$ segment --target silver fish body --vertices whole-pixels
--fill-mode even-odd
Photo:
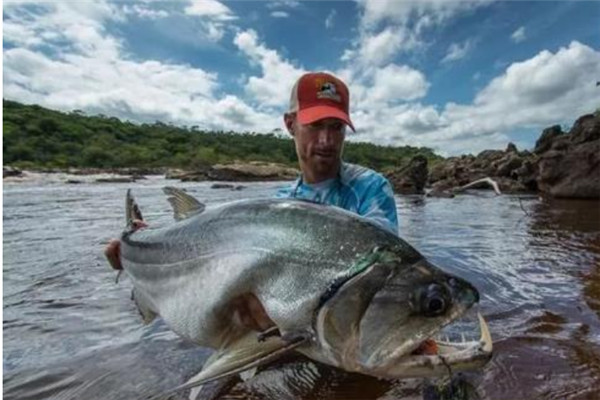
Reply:
[[[237,298],[249,293],[256,297],[282,336],[303,334],[308,340],[296,349],[313,359],[348,370],[384,377],[398,377],[445,372],[444,363],[408,356],[424,342],[478,301],[477,290],[466,281],[443,272],[426,261],[422,255],[400,238],[365,219],[340,208],[287,199],[264,199],[229,203],[186,218],[166,228],[127,232],[122,236],[121,255],[124,270],[132,280],[138,305],[143,313],[159,314],[172,330],[183,337],[204,346],[222,349],[251,332],[236,317],[233,305]],[[458,357],[457,365],[473,359],[490,359],[492,342],[488,334],[480,343],[454,348],[447,343],[446,350],[450,356]]]

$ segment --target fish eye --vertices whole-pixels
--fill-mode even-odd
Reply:
[[[428,317],[435,317],[443,314],[448,310],[451,305],[451,300],[449,292],[445,286],[435,283],[431,283],[425,287],[421,287],[413,294],[413,298],[411,301],[414,311]]]
[[[442,312],[446,308],[445,306],[445,302],[443,298],[436,296],[431,298],[427,299],[426,311],[431,314],[433,315],[437,315]]]

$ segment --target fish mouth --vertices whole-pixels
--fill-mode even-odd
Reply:
[[[439,376],[453,372],[458,372],[479,369],[489,361],[493,353],[493,343],[488,325],[481,314],[477,312],[480,334],[479,340],[466,341],[463,336],[461,341],[451,341],[447,339],[442,339],[436,336],[442,330],[442,326],[434,332],[424,341],[409,343],[394,351],[386,358],[390,361],[384,365],[373,366],[368,368],[369,373],[385,378],[414,377],[428,377]],[[406,355],[406,346],[414,348]]]

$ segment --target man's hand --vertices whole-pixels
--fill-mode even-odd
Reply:
[[[111,239],[107,245],[104,250],[104,254],[108,261],[111,267],[116,270],[122,270],[122,265],[120,259],[120,241],[117,239]]]
[[[121,270],[123,269],[120,258],[120,241],[117,239],[111,239],[107,245],[104,250],[104,254],[112,268],[116,270]],[[133,220],[132,223],[134,232],[144,228],[148,226],[144,221],[140,220]]]

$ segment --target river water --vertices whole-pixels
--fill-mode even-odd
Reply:
[[[132,188],[146,220],[156,227],[171,223],[171,210],[160,189],[167,184],[182,187],[209,206],[244,198],[269,197],[281,183],[244,183],[244,190],[210,189],[211,183],[182,183],[153,177],[130,184],[98,184],[89,176],[80,184],[66,184],[64,176],[54,175],[22,182],[4,181],[3,288],[3,378],[5,399],[128,399],[158,393],[184,382],[199,371],[210,351],[182,342],[159,319],[144,327],[130,298],[130,284],[126,278],[115,285],[115,275],[102,256],[103,245],[112,237],[116,237],[124,226],[124,200],[126,188]],[[437,265],[472,282],[481,292],[480,310],[489,323],[495,345],[495,356],[482,371],[466,375],[471,398],[492,399],[600,399],[600,202],[544,200],[534,196],[496,196],[490,192],[472,192],[453,199],[422,198],[417,196],[397,197],[401,236]],[[417,380],[390,382],[343,372],[298,358],[274,365],[244,384],[238,384],[222,399],[377,399],[422,398],[425,384]]]

